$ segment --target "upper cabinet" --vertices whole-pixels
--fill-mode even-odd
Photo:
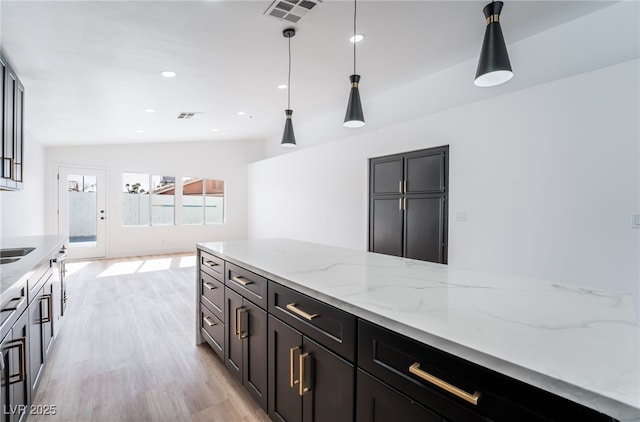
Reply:
[[[2,121],[0,128],[1,143],[0,180],[0,189],[9,190],[20,190],[23,186],[24,130],[24,88],[17,75],[4,56],[0,53],[0,66],[1,104],[0,114]]]

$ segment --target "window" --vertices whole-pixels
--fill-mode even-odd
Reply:
[[[169,176],[160,176],[154,175],[151,176],[152,188],[153,188],[151,198],[151,225],[170,225],[175,223],[175,177]]]
[[[161,176],[138,173],[123,173],[123,225],[129,226],[167,225],[175,223],[175,176]]]
[[[220,224],[224,223],[224,181],[193,177],[184,177],[182,181],[183,187],[183,201],[182,205],[183,213],[183,224]]]

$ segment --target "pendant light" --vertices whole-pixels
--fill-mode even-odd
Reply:
[[[354,26],[353,33],[354,55],[353,53],[354,61],[354,69],[353,74],[349,77],[351,84],[351,89],[347,108],[344,121],[344,127],[356,128],[364,126],[365,124],[361,101],[358,86],[359,86],[360,76],[356,72],[356,29],[357,7],[357,0],[354,0]]]
[[[513,74],[499,20],[503,5],[503,1],[495,1],[488,4],[484,7],[483,11],[487,24],[477,69],[475,81],[474,82],[476,86],[487,87],[498,85],[508,81],[512,78]]]
[[[287,95],[288,97],[287,108],[285,112],[286,117],[285,126],[281,143],[281,147],[296,147],[296,142],[292,122],[292,112],[290,105],[291,74],[291,39],[295,34],[295,29],[291,28],[288,28],[283,31],[283,36],[288,39],[288,74]]]

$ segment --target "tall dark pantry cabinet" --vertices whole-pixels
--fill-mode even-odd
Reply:
[[[447,260],[448,206],[448,186],[449,146],[428,149],[370,159],[369,178],[369,251],[446,264]]]

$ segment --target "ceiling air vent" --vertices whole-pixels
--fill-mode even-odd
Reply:
[[[295,23],[299,21],[303,17],[313,8],[323,1],[321,0],[275,0],[263,14],[268,15],[280,20],[289,21]]]
[[[202,112],[181,112],[177,117],[177,119],[190,119],[196,117],[196,118],[201,116],[204,113]]]

